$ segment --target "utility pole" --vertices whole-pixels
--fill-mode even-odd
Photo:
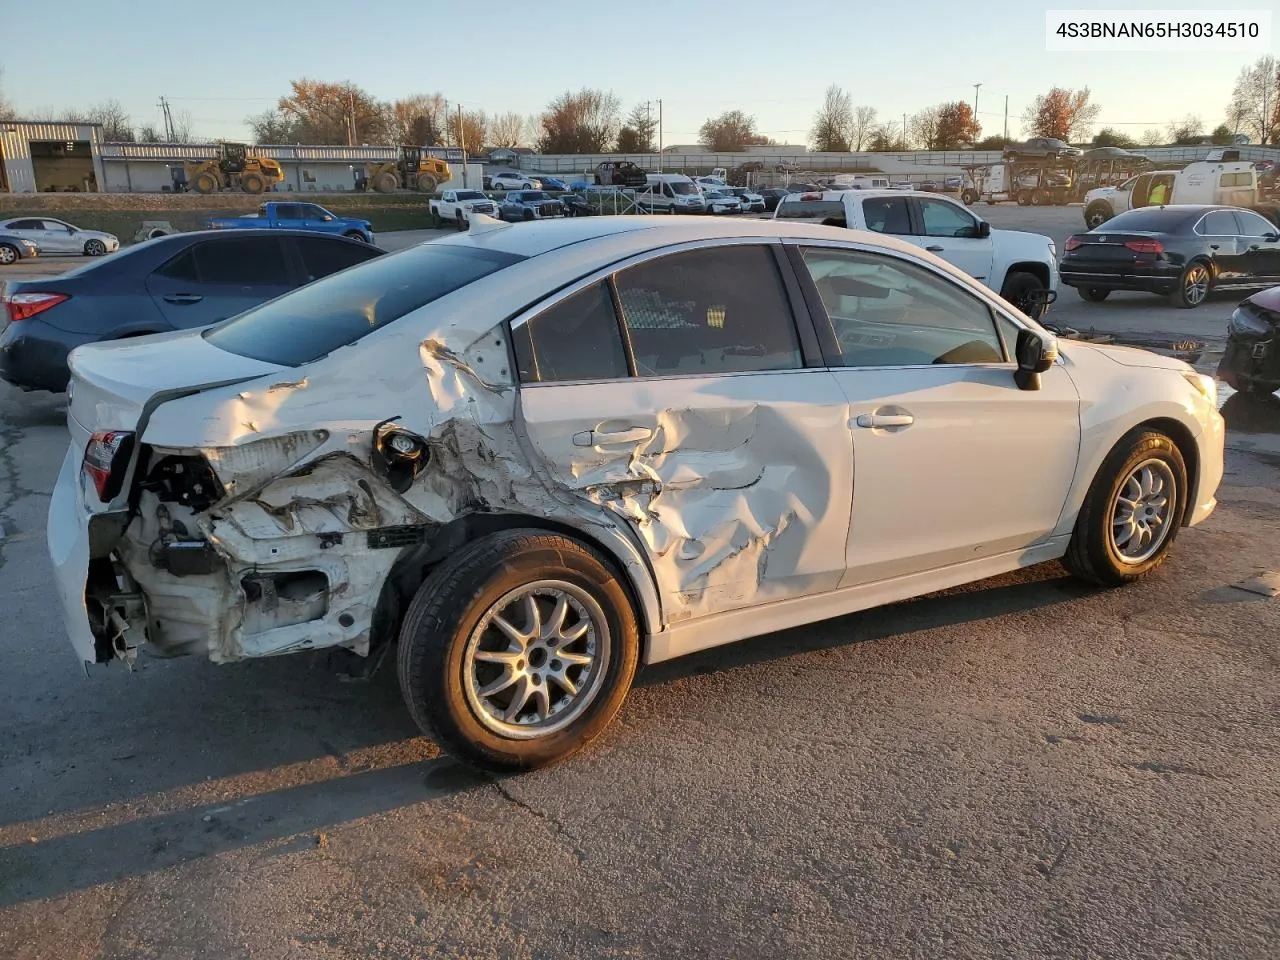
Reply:
[[[975,83],[974,85],[975,93],[973,111],[973,120],[976,127],[980,130],[980,123],[978,119],[979,90],[983,83]]]
[[[646,110],[646,118],[645,133],[646,135],[644,145],[647,151],[652,145],[652,131],[651,102],[647,100],[645,104]]]
[[[166,141],[170,143],[174,142],[174,130],[170,107],[166,97],[160,96],[157,106],[161,109],[165,132]]]
[[[657,101],[659,109],[658,132],[658,145],[657,172],[662,173],[663,145],[663,101],[660,97]]]
[[[903,118],[903,138],[902,143],[904,152],[909,147],[907,128],[907,115],[904,111]]]
[[[461,102],[457,106],[458,128],[458,135],[462,156],[463,186],[467,187],[467,157],[466,150],[465,129],[463,121],[463,108]]]
[[[1003,137],[1007,142],[1009,134],[1008,125],[1008,103],[1009,99],[1007,93],[1005,99],[1004,122],[1004,132]]]

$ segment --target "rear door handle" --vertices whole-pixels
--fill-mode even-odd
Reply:
[[[203,297],[198,295],[182,294],[176,294],[163,297],[165,301],[173,304],[186,305],[198,303],[202,301]]]
[[[654,434],[650,428],[633,427],[615,432],[583,431],[574,435],[573,442],[575,446],[584,447],[593,447],[603,445],[635,443],[648,439]]]
[[[944,252],[945,248],[939,245],[932,245],[925,247],[926,251],[931,252],[937,253]]]
[[[856,426],[863,428],[898,427],[905,427],[914,424],[914,417],[909,414],[865,414],[858,416],[854,422]]]

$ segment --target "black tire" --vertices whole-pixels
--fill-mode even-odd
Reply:
[[[1164,562],[1175,539],[1186,509],[1188,484],[1185,464],[1179,449],[1167,435],[1151,429],[1137,428],[1125,436],[1105,458],[1083,502],[1063,564],[1072,575],[1102,586],[1118,586],[1135,580],[1151,572]],[[1117,550],[1112,531],[1119,494],[1136,468],[1148,461],[1158,461],[1166,466],[1174,481],[1167,516],[1160,528],[1163,538],[1153,553],[1139,562],[1127,562]]]
[[[960,200],[966,205],[971,205],[978,201],[978,195],[975,190],[967,189],[962,192]]]
[[[433,570],[418,591],[407,612],[399,636],[398,669],[401,690],[412,717],[422,730],[453,756],[480,769],[495,771],[531,769],[568,756],[596,737],[616,715],[629,690],[638,660],[639,632],[627,592],[603,556],[573,539],[539,530],[521,529],[497,532],[465,547]],[[479,695],[468,690],[469,681],[480,682],[467,668],[466,655],[473,636],[485,617],[503,611],[494,607],[515,591],[540,582],[569,588],[595,605],[596,651],[607,650],[607,661],[593,673],[579,672],[580,689],[593,693],[576,709],[571,700],[566,709],[581,711],[565,727],[520,740],[492,728],[498,718],[483,719],[471,700]],[[532,650],[527,661],[519,661],[521,672],[535,670]],[[539,678],[535,690],[547,681]]]
[[[1095,229],[1112,218],[1113,214],[1110,208],[1105,204],[1093,204],[1085,211],[1085,222],[1088,229]]]
[[[1251,380],[1247,385],[1246,391],[1252,396],[1261,400],[1266,400],[1273,399],[1277,391],[1280,390],[1280,381],[1270,382]]]
[[[352,230],[345,233],[344,236],[349,239],[356,240],[362,242],[367,242],[366,237],[358,231]]]
[[[397,175],[390,172],[385,172],[379,174],[374,183],[374,188],[376,192],[387,194],[392,193],[399,187],[399,181]]]
[[[1031,194],[1027,191],[1021,191],[1016,196],[1016,203],[1021,206],[1026,206],[1030,205]]]
[[[245,193],[257,195],[263,193],[266,188],[266,181],[259,173],[249,172],[242,175],[240,179],[240,184],[242,189]]]
[[[1077,287],[1076,289],[1079,296],[1083,299],[1088,302],[1096,303],[1105,301],[1113,291],[1107,288],[1091,287]]]
[[[465,231],[467,228],[467,222],[461,210],[455,211],[455,226],[458,231]]]
[[[206,195],[219,192],[220,186],[218,179],[212,174],[207,171],[198,175],[195,180],[193,186],[197,193]]]
[[[20,252],[15,246],[8,244],[0,243],[0,266],[8,266],[18,262],[21,258]]]
[[[102,241],[95,239],[91,239],[85,243],[83,250],[84,255],[92,257],[96,257],[105,255],[106,251],[105,245]]]
[[[522,219],[527,222],[533,221],[535,218],[533,211],[529,210],[524,210],[522,214]]]
[[[1001,291],[1001,296],[1024,313],[1034,318],[1041,303],[1034,300],[1034,295],[1045,290],[1045,285],[1037,275],[1023,271],[1013,271],[1006,278]]]
[[[1212,288],[1212,275],[1208,265],[1201,261],[1190,262],[1180,276],[1177,288],[1167,297],[1174,306],[1184,309],[1193,309],[1203,304]]]
[[[438,211],[432,211],[431,217],[432,219],[432,225],[434,229],[442,229],[443,223]]]
[[[1029,204],[1036,207],[1047,205],[1048,198],[1046,194],[1042,191],[1037,190],[1030,193],[1029,200]]]

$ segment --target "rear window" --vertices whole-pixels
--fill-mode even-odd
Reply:
[[[432,243],[427,243],[394,255],[380,257],[359,267],[322,279],[207,329],[203,335],[211,343],[228,352],[279,365],[297,366],[317,360],[334,350],[357,341],[413,311],[524,258],[510,253]]]
[[[1100,233],[1113,233],[1129,231],[1150,232],[1171,232],[1180,229],[1182,225],[1193,218],[1198,219],[1200,212],[1189,214],[1179,211],[1162,211],[1158,209],[1148,209],[1140,208],[1119,214],[1091,232]]]
[[[843,202],[836,200],[794,200],[786,199],[781,202],[776,213],[776,219],[788,219],[809,220],[820,222],[831,219],[845,223],[845,211]]]

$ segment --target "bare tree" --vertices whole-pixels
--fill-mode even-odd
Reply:
[[[850,94],[837,85],[832,83],[825,92],[823,104],[814,116],[813,126],[810,132],[810,142],[815,152],[848,152],[851,148],[851,136],[854,119],[854,111]]]
[[[136,135],[137,142],[142,143],[159,143],[164,142],[166,138],[163,132],[158,129],[155,124],[145,124],[138,128]]]
[[[1062,139],[1088,139],[1092,126],[1101,110],[1101,106],[1090,102],[1090,89],[1086,87],[1076,90],[1054,86],[1048,93],[1037,96],[1025,111],[1022,118],[1024,129],[1032,136]]]
[[[614,93],[596,89],[584,88],[577,92],[568,91],[550,102],[540,118],[541,132],[538,143],[543,153],[586,154],[606,152],[615,143],[620,125],[620,100]]]
[[[244,119],[251,132],[255,144],[289,144],[302,142],[301,128],[297,122],[285,116],[279,110],[268,110]]]
[[[131,118],[120,102],[114,99],[107,99],[83,111],[70,111],[65,115],[69,122],[84,122],[101,124],[103,140],[107,142],[133,142],[135,137]]]
[[[395,145],[434,146],[442,142],[446,128],[445,117],[446,105],[441,93],[411,95],[394,101],[387,106],[387,139]]]
[[[1199,116],[1188,115],[1181,120],[1170,123],[1167,128],[1168,143],[1175,145],[1193,145],[1199,143],[1203,138],[1204,124]]]
[[[531,114],[525,117],[525,124],[522,136],[522,146],[531,147],[536,148],[543,134],[543,128],[541,114]]]
[[[5,95],[3,85],[3,69],[0,67],[0,120],[11,119],[15,117],[15,111],[11,103]]]
[[[1164,144],[1164,138],[1160,131],[1156,129],[1146,129],[1143,134],[1141,140],[1142,146],[1159,146]]]
[[[938,150],[938,135],[941,119],[941,109],[935,106],[923,109],[911,117],[909,124],[910,135],[913,140],[920,143],[926,150]]]
[[[483,109],[465,110],[453,110],[448,117],[449,137],[453,145],[463,147],[469,152],[478,152],[486,144],[489,131],[489,121],[486,113]]]
[[[173,143],[186,144],[194,142],[193,122],[189,111],[182,111],[175,116],[171,118],[171,139]]]
[[[657,126],[657,120],[648,103],[635,105],[618,133],[617,152],[635,154],[656,152],[655,137]]]
[[[857,106],[854,110],[850,134],[851,146],[854,151],[862,151],[871,139],[877,125],[877,112],[875,108],[867,106]]]
[[[514,148],[522,145],[524,139],[525,119],[519,112],[508,111],[493,117],[489,125],[489,139],[492,146]]]
[[[1235,129],[1242,130],[1263,145],[1280,143],[1280,60],[1268,54],[1251,65],[1242,69],[1236,81],[1227,111],[1228,121]]]

